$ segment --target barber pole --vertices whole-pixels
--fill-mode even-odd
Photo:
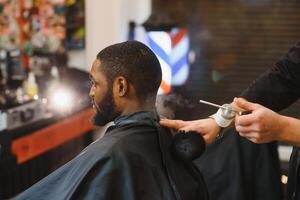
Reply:
[[[186,81],[188,77],[189,73],[188,53],[189,49],[189,38],[187,29],[183,28],[175,28],[170,32],[170,36],[172,41],[172,50],[170,56],[170,62],[172,73],[172,78],[171,85],[174,86],[178,86],[183,85]]]
[[[172,42],[170,36],[167,32],[159,31],[149,31],[151,32],[147,32],[147,43],[150,48],[151,48],[158,58],[161,66],[162,72],[162,82],[159,89],[158,94],[166,94],[170,92],[171,91],[171,87],[172,73],[170,63],[170,56],[172,49]]]

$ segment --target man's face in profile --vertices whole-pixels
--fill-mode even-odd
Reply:
[[[93,123],[98,126],[102,126],[109,122],[113,120],[114,117],[115,105],[113,97],[112,86],[108,82],[104,73],[102,72],[101,67],[101,62],[97,59],[96,59],[93,64],[91,69],[90,76],[92,83],[90,91],[90,96],[92,100],[93,106],[96,112],[96,113],[93,118]]]

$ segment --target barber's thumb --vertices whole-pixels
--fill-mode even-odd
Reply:
[[[240,108],[246,111],[252,111],[258,108],[258,105],[254,103],[252,103],[248,101],[243,98],[234,98],[234,103]]]

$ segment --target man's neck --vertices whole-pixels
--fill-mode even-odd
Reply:
[[[148,111],[152,112],[156,111],[155,102],[156,98],[154,97],[152,98],[148,98],[142,101],[142,103],[138,102],[139,101],[134,101],[128,102],[121,113],[121,115],[127,115],[132,113],[144,111]]]
[[[127,115],[132,113],[144,111],[148,111],[152,112],[156,111],[156,109],[154,105],[146,105],[142,106],[138,105],[132,105],[127,107],[126,107],[121,114],[122,115]]]

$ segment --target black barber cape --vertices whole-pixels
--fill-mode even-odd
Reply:
[[[25,199],[35,200],[50,199],[56,200],[65,199],[130,200],[195,200],[207,200],[208,196],[205,184],[200,173],[192,163],[185,163],[175,158],[170,150],[170,146],[172,141],[172,136],[169,130],[163,128],[158,125],[159,118],[156,113],[148,112],[140,112],[129,115],[120,117],[115,120],[115,125],[109,128],[103,138],[92,143],[75,158],[15,198],[18,200]]]

